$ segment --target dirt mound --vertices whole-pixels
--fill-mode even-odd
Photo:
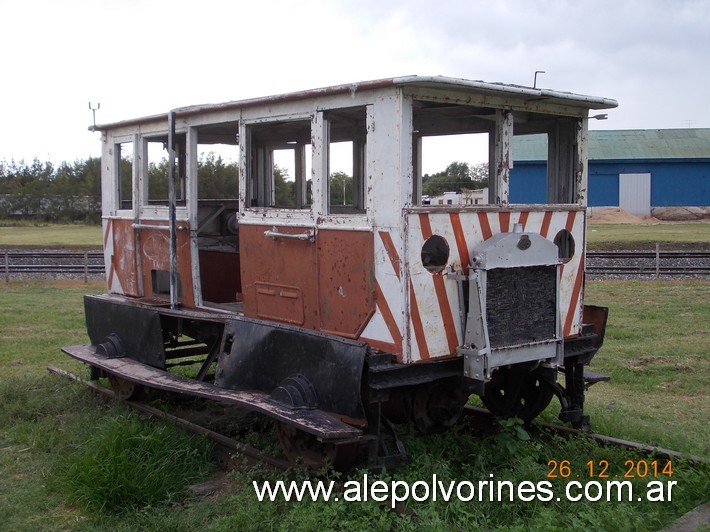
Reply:
[[[618,207],[595,207],[589,209],[588,222],[592,224],[596,223],[601,224],[625,224],[652,223],[659,221],[654,218],[635,215],[629,213],[623,209]]]

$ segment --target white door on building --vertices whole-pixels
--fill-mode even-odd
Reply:
[[[650,216],[651,212],[651,173],[638,173],[636,174],[619,174],[619,206],[623,209],[632,214],[642,216]]]

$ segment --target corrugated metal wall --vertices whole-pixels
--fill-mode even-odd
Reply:
[[[706,161],[639,161],[635,162],[597,161],[589,161],[588,205],[593,207],[610,206],[619,206],[619,195],[620,189],[619,176],[623,174],[651,174],[651,207],[679,206],[710,206],[710,159]],[[515,203],[544,203],[546,194],[546,163],[542,161],[516,161],[511,173],[510,186],[510,202]]]
[[[619,174],[619,207],[631,214],[642,216],[650,216],[651,210],[651,173],[643,173],[623,174]]]

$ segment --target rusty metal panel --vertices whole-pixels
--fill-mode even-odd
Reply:
[[[141,296],[138,280],[136,262],[135,235],[132,225],[134,220],[128,219],[111,218],[106,221],[104,233],[104,251],[108,267],[106,268],[108,289],[110,293],[120,294],[135,297]]]
[[[258,318],[269,319],[289,323],[300,326],[304,326],[304,307],[302,293],[301,289],[296,286],[291,286],[266,282],[255,282],[256,310],[256,314]]]
[[[153,293],[152,288],[152,270],[165,271],[170,271],[170,242],[166,220],[159,219],[157,220],[142,220],[141,239],[141,249],[140,260],[143,285],[147,296],[163,298],[167,295],[160,293]],[[178,225],[183,229],[177,231],[177,270],[180,276],[182,298],[181,303],[188,307],[195,307],[192,278],[192,263],[191,248],[189,240],[189,223],[181,220]],[[146,228],[146,226],[155,226],[155,228]],[[158,229],[158,227],[165,227],[165,229]]]
[[[312,240],[265,236],[267,232],[289,235],[301,235],[308,232],[308,228],[302,227],[240,224],[240,237],[242,286],[245,316],[263,317],[292,324],[296,318],[301,326],[312,329],[318,329],[320,324],[316,246]],[[289,300],[289,305],[283,306],[285,300]],[[274,290],[274,295],[266,292]],[[279,299],[269,299],[277,295]],[[283,297],[284,292],[290,297]],[[292,314],[297,311],[297,318]]]
[[[328,332],[355,339],[364,328],[374,310],[375,281],[374,274],[374,243],[373,234],[369,231],[319,230],[317,237],[318,269],[318,284],[320,292],[320,330]]]

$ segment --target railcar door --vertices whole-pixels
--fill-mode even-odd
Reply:
[[[364,154],[364,146],[365,112],[363,107],[352,111],[348,110],[328,122],[323,112],[316,117],[256,123],[244,127],[247,203],[240,224],[242,282],[245,314],[354,338],[362,331],[374,308],[373,276],[373,233],[367,226],[362,193],[338,196],[338,211],[350,209],[351,222],[337,226],[319,213],[325,204],[330,214],[328,157],[330,131],[338,139],[340,124],[354,125],[348,129],[350,139],[357,136],[358,141],[350,141],[351,153]],[[354,181],[362,184],[362,166],[353,165]],[[323,135],[312,134],[312,130],[325,131]],[[346,188],[344,178],[338,192]],[[311,157],[321,158],[312,164]],[[350,187],[361,190],[350,182]]]

